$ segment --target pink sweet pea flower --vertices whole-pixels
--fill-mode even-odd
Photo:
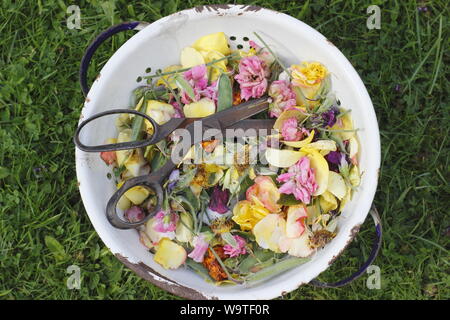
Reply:
[[[188,104],[194,101],[198,101],[203,97],[209,98],[215,102],[217,102],[217,81],[208,86],[207,67],[203,64],[192,67],[190,70],[184,72],[183,75],[186,81],[192,86],[194,93],[194,100],[184,91],[181,92],[181,103]]]
[[[310,203],[312,194],[317,190],[318,186],[315,181],[315,175],[314,171],[310,166],[310,160],[306,157],[302,157],[298,162],[289,168],[288,172],[280,175],[277,179],[278,182],[285,182],[279,189],[279,193],[289,194],[293,194],[297,200],[299,200],[306,204]]]
[[[155,231],[163,233],[175,231],[176,230],[176,226],[179,218],[177,214],[175,213],[167,213],[162,210],[157,213],[155,217],[155,221],[153,227]]]
[[[246,254],[246,248],[245,250],[246,241],[241,237],[237,235],[233,236],[236,241],[237,246],[236,247],[230,246],[232,245],[227,244],[223,246],[224,252],[226,254],[231,258],[236,257],[242,254]]]
[[[269,115],[272,117],[279,117],[282,112],[286,110],[292,109],[296,104],[296,96],[292,89],[291,90],[291,86],[288,81],[282,80],[277,80],[272,82],[269,88],[269,93],[268,91],[269,96],[273,98],[273,102],[269,106]]]
[[[234,77],[240,85],[241,97],[243,100],[247,100],[251,98],[258,98],[262,96],[267,90],[268,82],[267,78],[271,72],[266,68],[266,64],[263,60],[256,56],[251,56],[242,58],[239,64],[239,74]]]
[[[187,256],[191,258],[195,261],[199,263],[203,262],[203,259],[206,252],[208,248],[208,243],[205,239],[203,235],[199,235],[194,237],[193,241],[194,247],[193,251]]]

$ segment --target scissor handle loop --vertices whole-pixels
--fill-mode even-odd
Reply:
[[[154,216],[161,210],[162,204],[164,197],[163,191],[159,177],[151,173],[150,175],[140,176],[127,180],[113,195],[107,203],[106,212],[108,221],[115,227],[121,229],[129,229],[136,228],[145,223]],[[147,214],[143,220],[135,222],[129,222],[123,219],[121,219],[117,212],[117,203],[128,190],[138,186],[146,187],[151,189],[155,192],[157,200],[156,206],[149,212]]]
[[[135,110],[129,109],[114,109],[96,114],[81,123],[76,130],[74,137],[74,142],[77,147],[81,150],[87,152],[101,152],[123,150],[142,148],[155,143],[155,142],[159,137],[160,126],[151,117],[144,113]],[[106,116],[113,114],[119,114],[122,113],[127,113],[137,115],[143,117],[151,123],[153,127],[153,133],[151,138],[143,140],[102,145],[92,146],[88,146],[84,144],[80,141],[80,135],[81,131],[88,123],[101,117]]]

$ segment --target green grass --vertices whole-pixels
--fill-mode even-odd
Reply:
[[[142,20],[152,22],[175,11],[210,2],[206,1],[78,1],[82,16],[82,30],[66,29],[66,5],[77,1],[50,0],[46,1],[3,0],[0,5],[0,299],[171,299],[175,297],[140,279],[111,255],[94,230],[84,210],[77,188],[72,138],[84,100],[78,82],[78,69],[83,50],[99,32],[120,21]],[[247,2],[287,13],[316,28],[343,51],[362,77],[375,106],[381,132],[382,148],[382,164],[375,202],[382,216],[384,235],[382,250],[375,263],[381,268],[382,290],[366,289],[367,274],[347,287],[336,289],[319,289],[306,285],[284,297],[290,299],[450,299],[449,222],[449,85],[447,80],[449,56],[449,25],[446,1],[343,1],[294,1],[258,0]],[[373,234],[373,224],[369,218],[356,239],[340,258],[319,279],[325,281],[338,280],[355,271],[369,253]],[[94,78],[98,71],[111,55],[134,32],[130,31],[116,36],[98,51],[91,66],[90,79]],[[382,11],[381,30],[367,30],[366,25],[366,8],[371,4],[378,4]],[[82,278],[81,290],[67,290],[66,285],[66,268],[73,264],[80,266]],[[428,13],[417,12],[418,5],[428,5]],[[400,84],[400,91],[393,89]]]

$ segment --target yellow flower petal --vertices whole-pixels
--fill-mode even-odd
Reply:
[[[150,193],[145,187],[141,186],[136,186],[126,191],[124,194],[133,204],[138,205],[142,204],[149,195]]]
[[[233,209],[233,215],[232,220],[236,222],[240,226],[241,230],[245,231],[252,230],[257,223],[262,219],[269,214],[269,211],[261,205],[254,204],[250,201],[246,200],[242,200],[237,203]]]
[[[352,119],[349,113],[347,113],[338,119],[338,121],[329,129],[334,130],[353,130],[353,124]],[[337,132],[332,133],[339,137],[343,140],[348,140],[355,136],[355,132],[353,131],[345,132],[339,131],[335,131]]]
[[[116,155],[117,161],[119,167],[123,165],[127,158],[132,154],[133,150],[118,150],[120,151],[116,151]],[[131,133],[132,133],[131,129],[126,129],[119,132],[117,140],[117,143],[127,142],[131,141]]]
[[[206,117],[211,115],[215,113],[215,105],[213,101],[207,98],[203,98],[196,102],[193,102],[184,106],[184,113],[186,118],[195,118]]]
[[[305,147],[310,148],[312,148],[321,151],[336,151],[337,149],[336,142],[332,140],[318,140],[318,141],[311,143],[310,143]]]
[[[328,212],[336,209],[338,205],[337,202],[336,197],[332,194],[330,192],[326,191],[320,196],[320,200],[319,200],[321,208],[322,208],[323,212],[327,213]]]
[[[165,123],[171,119],[175,115],[175,110],[173,106],[167,103],[161,101],[155,100],[148,100],[147,105],[146,114],[156,121],[156,123],[160,125]],[[153,127],[149,121],[145,121],[146,129],[148,133],[153,133]]]
[[[198,65],[205,64],[205,61],[201,53],[195,49],[191,47],[185,47],[181,52],[180,60],[183,68],[190,68]]]
[[[167,238],[163,238],[159,243],[158,247],[154,256],[154,261],[160,264],[166,269],[176,269],[182,265],[185,261],[187,256],[186,250],[181,246]]]
[[[211,82],[213,82],[217,80],[222,73],[227,71],[227,60],[224,60],[217,62],[212,65],[207,67],[208,76],[211,72],[211,76],[210,78]],[[217,51],[211,51],[207,52],[203,51],[201,53],[204,58],[205,62],[205,63],[209,63],[215,60],[217,60],[223,58],[224,56],[223,54]]]
[[[279,243],[280,239],[285,235],[286,222],[283,217],[278,214],[269,214],[258,222],[253,229],[253,233],[257,242],[259,246],[265,249],[269,249],[275,252],[280,252]]]
[[[284,150],[272,148],[267,148],[265,152],[265,156],[269,164],[276,167],[283,168],[287,168],[297,163],[300,158],[304,155],[302,152],[291,150]]]
[[[308,137],[300,141],[281,141],[288,146],[296,148],[302,148],[302,147],[310,145],[310,144],[314,137],[314,132],[316,131],[311,131]]]
[[[328,186],[327,191],[331,192],[334,195],[340,200],[345,196],[347,191],[347,187],[343,178],[341,175],[333,171],[330,171],[329,173]]]
[[[172,74],[168,75],[167,75],[160,77],[156,83],[157,86],[166,86],[166,82],[169,83],[170,88],[175,89],[177,88],[177,86],[174,79],[174,75]],[[181,69],[183,67],[180,65],[172,65],[163,69],[162,73],[171,72]]]
[[[357,187],[360,185],[360,181],[361,181],[359,169],[357,166],[354,166],[350,171],[349,175],[349,179],[352,185],[352,186]]]
[[[228,45],[228,40],[226,35],[222,32],[216,32],[218,33],[213,33],[202,37],[195,41],[192,47],[199,51],[215,51],[219,52],[224,55],[230,54],[230,49]]]

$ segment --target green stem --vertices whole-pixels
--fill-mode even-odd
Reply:
[[[162,77],[161,78],[174,97],[179,106],[182,107],[182,104],[178,95],[171,87],[167,80]],[[162,74],[159,72],[157,72],[157,74]]]
[[[255,35],[263,44],[269,51],[277,62],[288,75],[292,80],[292,77],[290,73],[284,65],[279,59],[277,56],[267,43],[262,39],[260,35],[259,35],[255,32],[253,32]]]
[[[193,68],[194,67],[187,67],[189,68],[184,68],[173,71],[161,73],[162,72],[157,72],[156,74],[148,76],[144,76],[143,78],[148,79],[150,79],[178,73],[187,71]],[[205,64],[206,67],[211,66],[216,63],[221,61],[230,59],[237,55],[237,53],[232,53],[232,54],[225,56],[221,58],[217,59]]]

